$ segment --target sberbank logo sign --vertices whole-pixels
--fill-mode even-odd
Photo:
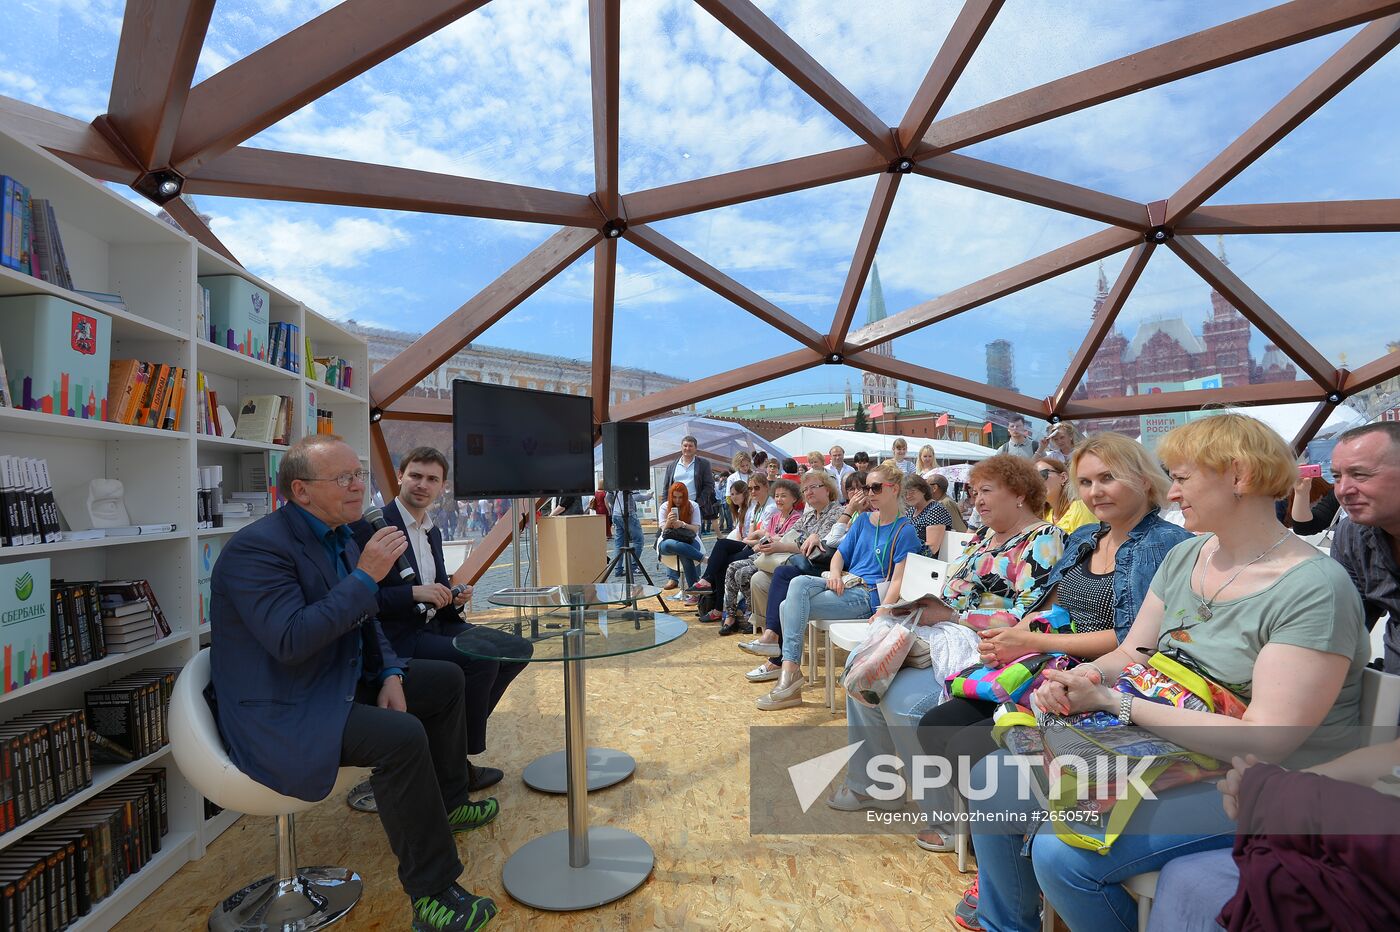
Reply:
[[[16,596],[22,601],[27,601],[33,593],[34,587],[34,581],[31,573],[25,572],[15,580],[14,589]]]

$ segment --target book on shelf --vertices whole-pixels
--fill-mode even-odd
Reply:
[[[27,222],[26,216],[31,210],[31,201],[28,189],[19,181],[9,176],[0,176],[0,194],[3,198],[3,207],[0,211],[0,265],[28,274],[32,271],[29,250],[31,239],[31,221]]]
[[[183,422],[184,397],[188,384],[187,369],[173,365],[132,359],[117,359],[110,362],[107,401],[108,420],[115,423],[169,430],[179,430]]]
[[[0,545],[11,546],[57,542],[63,538],[47,462],[43,459],[0,454],[0,525]]]
[[[111,318],[105,314],[50,295],[21,295],[0,298],[0,343],[8,351],[6,367],[14,407],[87,419],[107,419]]]
[[[72,289],[76,293],[95,301],[112,305],[124,311],[128,310],[127,304],[122,296],[116,293],[90,291],[79,289]]]
[[[0,407],[13,407],[13,400],[10,393],[9,382],[4,360],[3,350],[3,346],[0,344]]]
[[[46,199],[34,197],[28,187],[18,180],[9,176],[0,176],[0,265],[69,289],[74,287],[62,242],[61,235],[51,203]]]
[[[0,615],[5,621],[0,627],[0,660],[3,664],[3,691],[7,693],[47,676],[50,671],[50,561],[45,558],[0,564]]]
[[[162,609],[148,580],[144,579],[102,581],[99,585],[99,593],[103,606],[129,603],[135,601],[145,601],[154,617],[160,638],[171,635],[172,629]]]
[[[210,303],[207,318],[209,325],[208,339],[215,344],[262,361],[267,361],[269,328],[270,294],[238,275],[200,276],[197,283],[210,291]]]
[[[353,374],[353,368],[347,359],[337,356],[324,356],[315,358],[317,377],[313,380],[333,387],[348,391],[352,390]]]
[[[271,364],[290,371],[300,373],[301,367],[300,344],[301,344],[300,327],[288,322],[273,321],[269,325],[269,351],[268,360]]]
[[[237,439],[268,443],[273,442],[281,430],[283,423],[280,416],[284,405],[289,404],[289,399],[285,396],[268,394],[247,396],[243,398],[239,406],[237,425],[232,436]]]
[[[276,477],[283,454],[279,451],[244,453],[240,459],[239,488],[245,491],[230,493],[228,499],[235,501],[248,501],[253,504],[253,514],[258,514],[258,504],[262,503],[269,511],[276,510],[280,503],[276,488]]]
[[[34,711],[0,723],[0,829],[11,830],[77,794],[92,783],[92,756],[89,748],[87,718],[84,709],[66,708]]]
[[[107,655],[99,588],[100,583],[95,581],[71,582],[59,579],[51,583],[51,610],[50,653],[52,670],[56,672],[75,668],[103,658]]]

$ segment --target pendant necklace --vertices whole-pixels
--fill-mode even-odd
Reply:
[[[1202,598],[1201,594],[1193,593],[1199,604],[1195,612],[1196,618],[1200,621],[1206,621],[1213,617],[1213,603],[1220,595],[1245,569],[1261,560],[1281,545],[1290,535],[1290,531],[1286,528],[1283,534],[1275,543],[1242,566],[1208,599]],[[1206,560],[1202,570],[1200,581],[1200,592],[1204,593],[1206,571],[1213,566],[1213,557],[1220,547],[1217,538],[1217,546]]]

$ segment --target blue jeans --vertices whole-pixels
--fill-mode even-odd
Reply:
[[[786,597],[779,608],[782,631],[782,658],[784,662],[800,663],[807,625],[810,619],[869,619],[872,614],[869,590],[863,587],[849,588],[840,596],[828,589],[824,578],[802,576],[792,580]]]
[[[630,547],[640,565],[643,540],[640,517],[634,512],[630,512],[628,516],[625,529],[630,537]],[[620,553],[625,545],[623,516],[619,513],[613,514],[615,550]],[[620,562],[613,575],[621,577],[625,575]]]
[[[946,688],[937,679],[933,669],[905,668],[897,673],[877,707],[868,707],[847,695],[848,742],[863,742],[850,760],[846,782],[849,788],[862,795],[871,796],[874,784],[867,779],[869,761],[877,755],[897,755],[903,763],[902,773],[907,781],[912,778],[915,756],[924,754],[918,738],[918,724],[925,713],[946,699]],[[943,820],[936,820],[934,814],[950,805],[946,794],[936,795],[926,790],[918,804],[929,820],[925,825],[942,829]]]
[[[686,579],[687,586],[692,587],[698,580],[698,563],[704,559],[704,552],[697,542],[688,543],[676,540],[661,540],[659,547],[659,553],[663,555],[673,555],[679,557]],[[678,574],[669,567],[665,567],[667,577],[673,580],[678,579]]]
[[[1037,820],[1044,812],[1036,798],[1018,799],[1018,770],[1001,750],[980,761],[972,770],[971,789],[986,787],[992,768],[997,768],[997,786],[990,798],[969,800],[972,836],[979,867],[979,920],[988,932],[1035,932],[1040,928],[1039,911],[1041,891],[1071,929],[1136,931],[1137,904],[1120,884],[1130,876],[1156,870],[1177,856],[1233,845],[1235,826],[1224,814],[1218,791],[1208,782],[1179,787],[1140,803],[1125,831],[1106,854],[1072,847],[1056,836],[1053,825]],[[1019,816],[1025,831],[1035,834],[1028,842],[1013,823],[997,819],[1002,812]]]

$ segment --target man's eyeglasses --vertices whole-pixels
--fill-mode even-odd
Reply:
[[[370,471],[363,469],[359,469],[352,473],[348,473],[333,477],[321,478],[302,477],[301,481],[333,481],[340,487],[344,489],[349,487],[353,481],[357,480],[362,484],[367,482],[370,476]]]

